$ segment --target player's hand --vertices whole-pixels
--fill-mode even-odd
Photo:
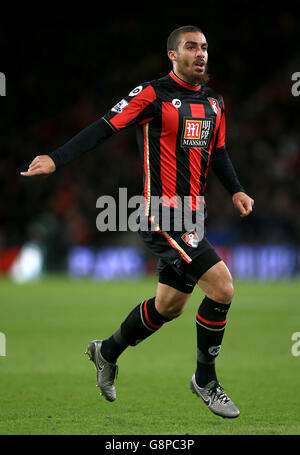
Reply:
[[[252,208],[254,204],[254,200],[247,195],[246,193],[242,192],[236,192],[232,197],[232,201],[234,206],[240,213],[240,217],[244,217],[249,215],[252,211]]]
[[[52,173],[56,170],[56,167],[54,161],[47,155],[41,155],[34,158],[34,159],[29,166],[28,170],[24,172],[20,172],[21,175],[26,177],[39,176],[45,176]]]

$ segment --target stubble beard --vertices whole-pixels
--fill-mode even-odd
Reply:
[[[199,73],[195,72],[191,75],[187,74],[189,73],[188,69],[189,65],[188,62],[182,62],[185,64],[179,69],[184,69],[185,66],[185,70],[181,72],[183,80],[190,84],[195,86],[199,85],[203,85],[207,84],[210,79],[210,76],[208,72],[208,66],[206,62],[205,68],[203,73]],[[186,74],[186,77],[184,77],[184,74]],[[175,73],[176,75],[176,70]]]
[[[208,83],[210,79],[210,76],[208,72],[208,67],[206,63],[205,68],[205,69],[203,73],[196,76],[194,82],[195,85],[201,84],[199,85],[204,85]]]

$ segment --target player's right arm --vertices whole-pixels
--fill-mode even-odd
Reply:
[[[29,176],[27,177],[42,175],[47,175],[52,173],[56,170],[56,166],[54,162],[50,156],[46,155],[42,155],[34,158],[34,159],[29,166],[28,170],[20,173],[23,176]]]
[[[91,150],[117,132],[132,125],[146,121],[153,117],[154,113],[154,103],[156,96],[154,89],[150,83],[144,83],[134,89],[105,115],[83,130],[62,146],[48,155],[36,156],[29,166],[28,170],[20,174],[27,177],[42,175],[47,175],[53,173],[57,168],[66,164],[75,159],[87,151]]]

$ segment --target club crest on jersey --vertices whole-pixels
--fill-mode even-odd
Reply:
[[[191,118],[185,117],[183,126],[181,142],[182,147],[199,147],[206,149],[208,148],[213,127],[213,122],[211,118]]]
[[[209,101],[213,110],[215,113],[216,114],[218,113],[219,107],[218,101],[214,98],[208,98]]]
[[[183,234],[182,239],[187,245],[193,248],[197,248],[197,247],[199,243],[199,238],[196,232],[194,231],[190,231],[192,232],[185,232],[187,233]]]
[[[130,104],[124,99],[123,99],[112,108],[111,111],[118,113],[122,113],[124,108],[128,106]]]

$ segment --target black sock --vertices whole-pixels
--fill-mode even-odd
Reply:
[[[104,358],[111,363],[115,363],[120,354],[129,346],[134,346],[154,333],[166,322],[172,320],[165,317],[158,312],[155,307],[155,297],[147,300],[138,305],[132,310],[116,332],[109,338],[103,341],[101,348],[101,352]]]
[[[217,380],[215,368],[215,359],[219,353],[220,350],[226,324],[226,316],[231,304],[222,304],[214,301],[206,296],[203,300],[199,308],[196,319],[197,339],[197,367],[195,375],[196,382],[200,387],[204,387],[208,383],[213,380]]]
[[[125,341],[121,335],[120,330],[119,328],[112,336],[102,342],[101,351],[102,356],[103,355],[104,359],[111,363],[116,363],[116,361],[119,356],[128,346],[128,344],[126,340]]]
[[[209,363],[203,363],[199,361],[197,361],[197,367],[195,375],[196,382],[199,387],[203,387],[213,380],[217,381],[217,377],[215,369],[215,362]]]

